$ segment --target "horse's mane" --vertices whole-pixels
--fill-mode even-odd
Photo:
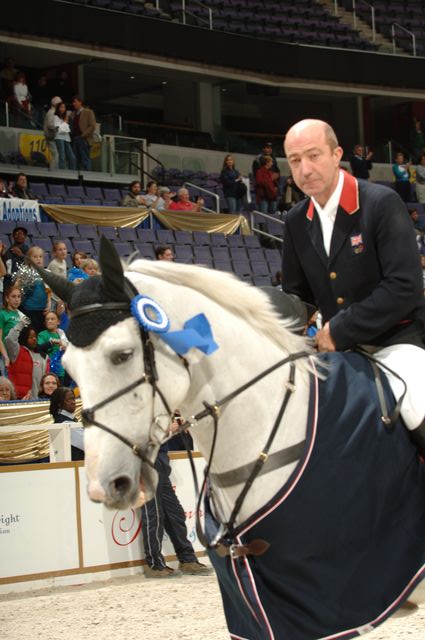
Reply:
[[[290,330],[297,327],[295,320],[283,320],[274,308],[267,294],[260,289],[249,285],[228,273],[199,266],[182,264],[166,261],[151,261],[138,259],[125,266],[126,272],[133,272],[150,276],[177,285],[183,286],[194,290],[207,297],[237,316],[241,317],[259,332],[265,335],[286,352],[292,353],[304,350],[313,353],[305,338],[295,334]],[[297,362],[302,365],[303,360]]]

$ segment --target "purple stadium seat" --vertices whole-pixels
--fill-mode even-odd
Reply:
[[[206,232],[200,232],[197,231],[193,232],[193,239],[195,244],[198,245],[208,245],[208,247],[211,243],[211,234],[210,234]]]
[[[96,225],[88,224],[78,224],[77,226],[79,234],[82,239],[98,239],[98,231]]]
[[[67,185],[67,192],[69,197],[82,199],[86,197],[86,194],[83,187],[79,185]]]
[[[58,204],[63,204],[63,198],[60,196],[46,196],[45,198],[44,196],[43,202],[46,204],[53,204],[51,205]]]
[[[58,197],[62,197],[64,200],[67,196],[67,195],[64,184],[49,184],[49,192],[50,196]]]
[[[135,251],[133,243],[128,242],[116,241],[115,240],[114,245],[114,246],[118,253],[120,257],[129,257]]]
[[[52,237],[54,238],[58,236],[58,228],[55,222],[38,222],[37,225],[39,231],[39,235],[42,237]]]
[[[99,200],[103,200],[104,198],[101,187],[87,187],[85,188],[86,196],[87,198]]]
[[[107,238],[113,240],[115,240],[117,236],[116,233],[115,228],[111,226],[98,226],[98,232],[99,238],[102,234],[103,235]]]
[[[251,277],[251,266],[247,260],[243,261],[233,261],[233,267],[234,273],[240,277],[243,276],[247,276]]]
[[[227,243],[229,247],[239,248],[243,248],[244,244],[242,236],[239,234],[232,234],[227,237]]]
[[[73,238],[73,244],[75,251],[81,251],[85,253],[91,257],[94,253],[94,246],[90,240],[85,240],[77,238]]]
[[[44,183],[36,183],[30,182],[29,184],[29,188],[39,200],[44,201],[43,198],[48,197],[49,193],[47,189],[47,185]]]
[[[248,255],[251,262],[254,261],[261,261],[265,259],[264,252],[262,248],[249,248],[248,251]]]
[[[105,200],[102,202],[102,206],[111,207],[115,207],[119,206],[119,201],[117,200],[113,201],[109,200]]]
[[[139,252],[140,256],[140,257],[148,259],[155,259],[155,256],[154,249],[153,245],[149,243],[144,243],[138,242],[136,243],[135,244],[135,249]]]
[[[270,275],[269,277],[263,276],[253,276],[253,283],[255,286],[259,286],[261,287],[266,286],[270,286],[272,285],[272,281]]]
[[[179,262],[190,264],[193,262],[193,256],[192,247],[187,245],[177,245],[177,243],[174,247],[174,251],[176,259]]]
[[[101,206],[101,200],[97,199],[94,199],[84,198],[84,203],[83,201],[84,206],[90,206],[92,207],[97,206]]]
[[[210,235],[211,245],[218,247],[227,247],[227,240],[225,235],[221,233],[211,233]]]
[[[83,204],[81,198],[68,198],[68,197],[64,199],[64,204],[68,206],[80,206]]]
[[[133,228],[129,228],[123,227],[117,229],[118,233],[118,236],[121,241],[130,242],[134,243],[138,241],[137,229]]]
[[[157,242],[157,237],[156,239],[155,231],[152,229],[147,229],[140,228],[136,229],[139,240],[143,243],[153,243]]]
[[[264,261],[252,261],[251,264],[251,270],[253,274],[253,275],[260,276],[267,276],[267,278],[270,274],[270,271],[269,266],[266,261],[262,260]]]
[[[52,243],[51,238],[36,238],[36,240],[33,244],[33,246],[37,246],[44,250],[43,251],[50,253],[52,250]]]
[[[215,260],[214,258],[214,265],[215,269],[228,272],[233,272],[233,269],[230,260]]]
[[[121,198],[121,194],[117,188],[112,188],[106,189],[105,187],[104,192],[104,197],[106,201],[113,201],[120,202]]]
[[[160,244],[173,244],[175,240],[174,235],[172,230],[166,229],[157,229],[156,232],[157,242]]]
[[[245,247],[252,247],[257,248],[255,247],[260,247],[260,240],[258,235],[244,235],[242,236],[244,243]]]
[[[215,262],[218,261],[230,261],[230,258],[229,253],[227,247],[217,247],[213,246],[211,249],[213,257]]]
[[[243,261],[248,260],[247,252],[246,252],[245,248],[231,247],[230,250],[230,255],[232,260],[235,261]]]
[[[176,243],[180,245],[191,245],[193,244],[193,240],[192,233],[190,232],[185,231],[181,231],[176,230],[174,233]]]

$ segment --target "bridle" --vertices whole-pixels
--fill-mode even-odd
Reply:
[[[269,452],[292,394],[295,390],[295,361],[309,356],[308,351],[301,351],[285,357],[263,371],[224,397],[211,404],[203,400],[204,409],[180,423],[177,432],[182,433],[195,426],[201,420],[209,416],[213,418],[214,431],[210,453],[201,490],[198,485],[196,472],[190,449],[184,439],[192,470],[196,492],[198,497],[196,526],[199,539],[205,547],[215,547],[224,534],[230,539],[234,537],[236,519],[247,495],[255,479],[264,472],[266,462],[270,461],[267,471],[271,471],[278,467],[298,460],[305,445],[305,440],[291,447],[280,450],[269,456]],[[199,514],[214,455],[221,407],[225,405],[264,378],[285,365],[290,363],[290,371],[283,400],[270,433],[256,460],[252,463],[231,471],[230,484],[237,484],[243,476],[243,487],[236,501],[229,520],[212,543],[207,540],[200,523]],[[154,469],[155,464],[154,450],[172,435],[165,436],[161,442],[153,440],[152,433],[146,446],[143,450],[138,443],[134,442],[94,418],[97,411],[141,385],[147,383],[151,385],[153,398],[157,393],[171,422],[173,414],[168,402],[158,386],[158,377],[155,359],[155,350],[148,331],[140,325],[140,334],[143,351],[144,371],[141,377],[82,412],[82,420],[84,428],[95,426],[120,440],[124,444],[143,462]],[[130,304],[109,302],[81,306],[72,312],[72,318],[85,314],[107,309],[128,311]],[[216,480],[223,486],[229,485],[229,472],[224,474],[213,474]],[[190,376],[189,363],[181,356],[177,354],[186,370]],[[152,424],[156,424],[160,416],[152,417]]]

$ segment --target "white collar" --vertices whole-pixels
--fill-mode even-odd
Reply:
[[[335,221],[336,214],[341,196],[344,183],[344,176],[342,170],[340,170],[338,182],[336,188],[323,208],[312,196],[311,199],[313,202],[315,208],[320,217],[326,216]]]
[[[75,420],[75,416],[74,414],[67,411],[63,409],[62,408],[59,412],[59,414],[60,414],[71,419],[71,420]]]

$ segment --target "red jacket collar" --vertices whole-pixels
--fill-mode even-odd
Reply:
[[[343,209],[346,214],[351,215],[359,209],[359,200],[358,183],[357,179],[343,169],[344,181],[339,204],[339,206]],[[314,214],[314,202],[310,199],[310,200],[306,214],[306,216],[311,222]]]

